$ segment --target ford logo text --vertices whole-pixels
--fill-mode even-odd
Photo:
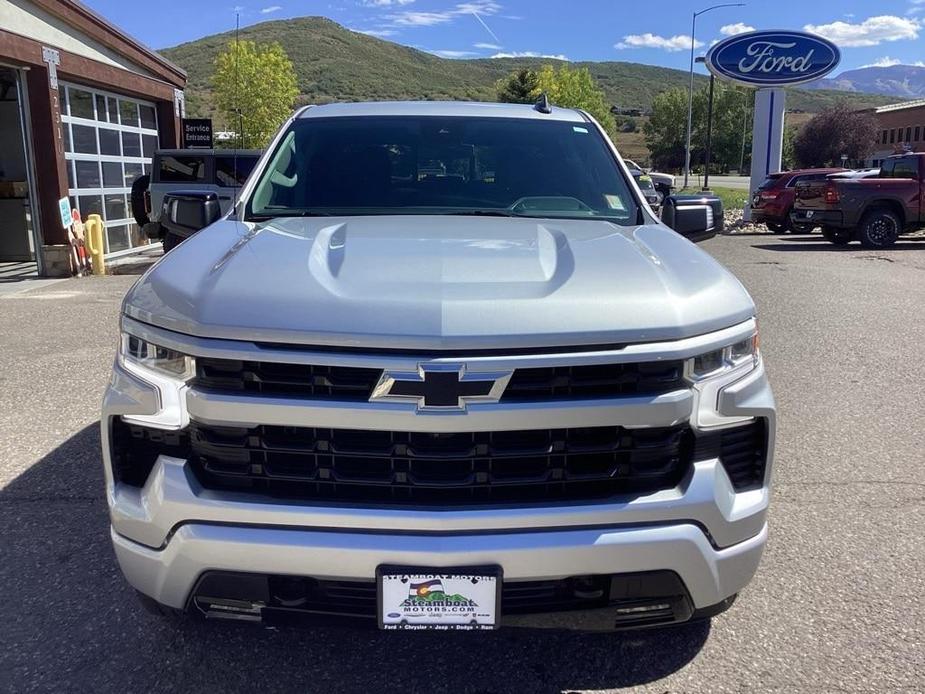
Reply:
[[[756,31],[731,37],[715,45],[707,54],[706,65],[716,76],[749,86],[768,87],[794,85],[816,80],[831,72],[839,64],[840,56],[838,48],[831,42],[818,36],[801,32],[779,31]]]

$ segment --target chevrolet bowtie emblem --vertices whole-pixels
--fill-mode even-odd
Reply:
[[[498,402],[513,372],[482,372],[468,371],[465,364],[421,364],[416,371],[400,371],[384,370],[370,398],[370,402],[408,402],[417,404],[418,410],[465,410],[468,404],[479,402]]]

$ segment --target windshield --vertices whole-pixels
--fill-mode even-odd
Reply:
[[[453,117],[341,117],[328,119],[306,118],[295,121],[261,174],[246,209],[246,218],[253,220],[284,216],[415,214],[456,214],[605,219],[622,224],[636,224],[638,209],[612,153],[599,133],[591,124],[520,119]]]

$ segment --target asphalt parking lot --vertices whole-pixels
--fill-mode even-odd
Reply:
[[[505,631],[489,634],[403,634],[324,629],[265,629],[221,623],[195,623],[177,627],[142,612],[121,576],[109,543],[97,429],[99,401],[116,344],[120,298],[135,278],[123,276],[69,280],[0,296],[0,520],[0,578],[6,595],[0,632],[0,688],[6,691],[470,691],[474,692],[607,690],[636,685],[648,692],[751,691],[922,691],[925,687],[925,322],[925,240],[904,242],[885,252],[835,248],[817,235],[813,236],[725,236],[704,243],[704,247],[735,271],[759,304],[762,345],[780,410],[770,544],[757,577],[730,611],[707,624],[614,635]]]

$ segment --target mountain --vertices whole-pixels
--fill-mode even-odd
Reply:
[[[867,67],[846,71],[833,78],[820,80],[809,86],[813,89],[832,89],[845,91],[887,95],[900,99],[925,98],[925,67],[906,65],[894,65],[883,67]]]
[[[521,67],[534,67],[557,61],[543,58],[518,58],[457,60],[441,58],[426,52],[349,30],[325,17],[305,17],[257,24],[240,29],[240,38],[261,42],[278,41],[292,60],[298,77],[302,103],[323,103],[333,101],[416,99],[495,100],[495,81]],[[609,102],[622,107],[648,109],[657,93],[672,87],[687,87],[690,74],[684,71],[626,62],[609,61],[572,63],[588,68],[603,89]],[[212,113],[209,83],[215,57],[234,37],[233,31],[211,36],[160,51],[166,57],[184,68],[189,74],[187,105],[191,116],[206,116]],[[789,90],[788,106],[792,109],[814,112],[846,95],[829,91]],[[866,94],[853,94],[850,101],[859,108],[888,103],[892,99]],[[697,85],[706,85],[707,77],[695,75]]]

